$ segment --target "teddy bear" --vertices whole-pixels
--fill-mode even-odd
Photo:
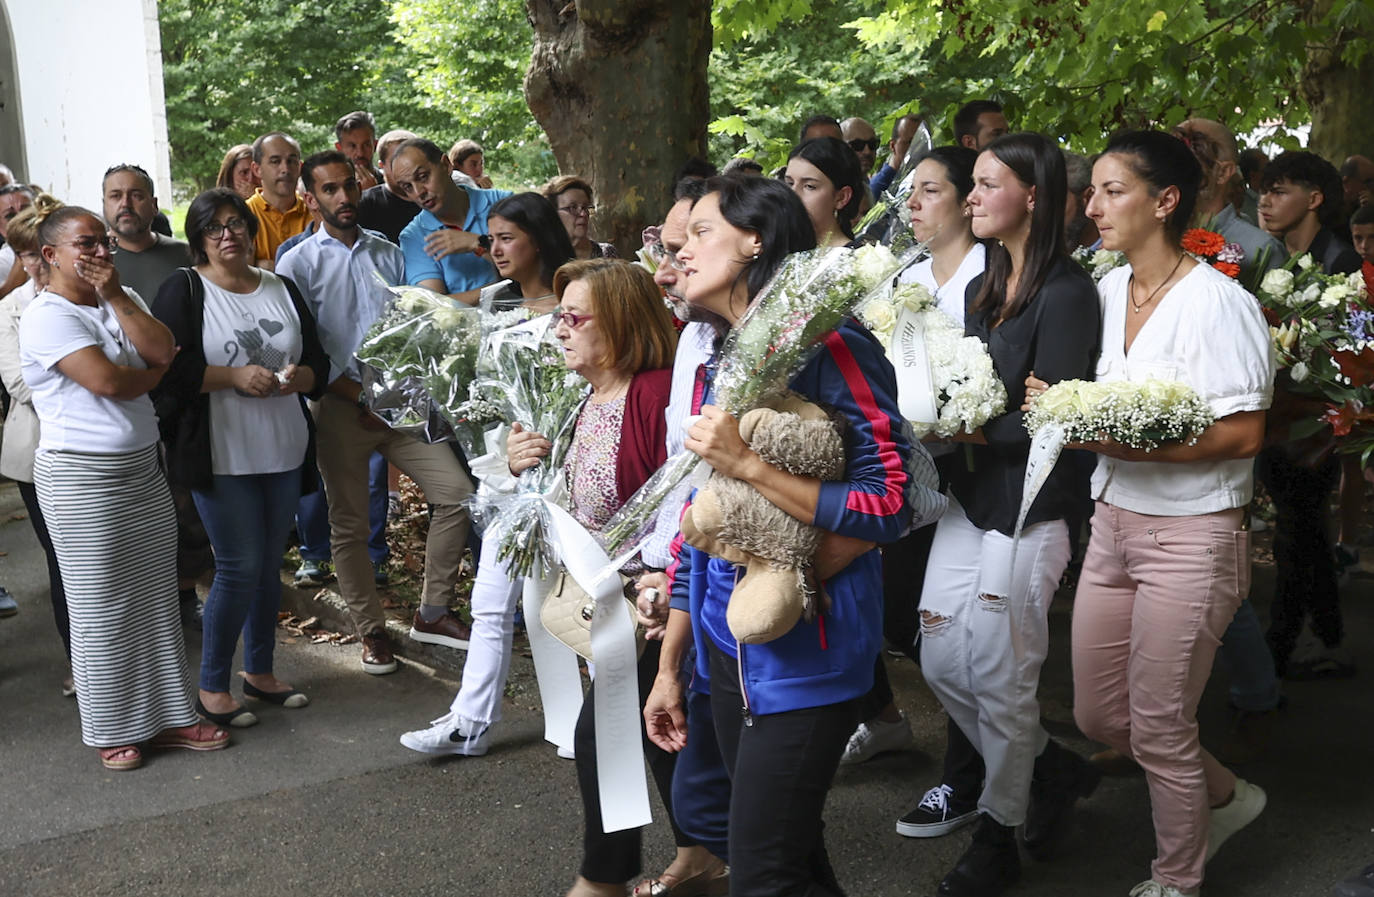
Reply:
[[[802,522],[773,505],[750,484],[713,472],[681,519],[681,532],[687,544],[744,568],[727,605],[727,623],[734,637],[747,645],[768,642],[785,634],[804,616],[813,620],[819,609],[818,591],[812,584],[811,564],[822,534],[820,530]],[[838,427],[823,409],[790,392],[766,406],[746,412],[739,420],[739,435],[765,462],[794,474],[826,480],[842,479],[845,467],[844,443]]]

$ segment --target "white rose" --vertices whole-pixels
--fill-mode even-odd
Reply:
[[[1313,267],[1314,261],[1309,253],[1306,253],[1298,259],[1297,264],[1299,268],[1305,271]]]
[[[896,314],[891,304],[885,301],[874,301],[865,306],[862,316],[872,332],[880,337],[884,344],[888,343],[896,322]]]
[[[1293,287],[1294,279],[1292,272],[1284,269],[1272,269],[1265,274],[1260,286],[1261,291],[1268,294],[1276,299],[1281,299],[1287,296]]]
[[[1307,366],[1304,362],[1298,361],[1290,369],[1290,375],[1294,383],[1301,382],[1307,378],[1309,374],[1309,370]]]
[[[867,288],[871,288],[890,275],[897,265],[897,260],[887,247],[877,244],[866,245],[855,251],[855,271]]]

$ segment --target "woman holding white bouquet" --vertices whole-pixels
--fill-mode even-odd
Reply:
[[[985,246],[973,233],[968,197],[974,186],[973,173],[978,154],[967,147],[949,145],[932,149],[917,165],[907,206],[912,235],[929,248],[929,255],[902,273],[901,282],[917,284],[931,292],[940,311],[948,315],[963,332],[967,286],[985,270]],[[948,722],[944,767],[940,782],[926,791],[916,806],[896,823],[898,833],[908,837],[939,837],[975,820],[977,814],[976,801],[984,773],[981,757],[951,716]],[[899,542],[884,548],[884,633],[889,642],[915,657],[919,624],[918,608],[935,528],[928,526],[916,529]],[[897,709],[880,654],[875,676],[875,689],[864,701],[864,720],[849,741],[844,762],[855,763],[912,741],[910,726]],[[951,444],[931,444],[927,446],[941,473],[942,486],[948,483],[950,466],[963,463],[961,451]]]
[[[937,525],[920,602],[922,670],[934,693],[984,760],[986,775],[977,806],[981,814],[971,845],[939,887],[940,895],[983,897],[1000,893],[1019,878],[1020,866],[1013,828],[1024,823],[1023,841],[1033,856],[1048,857],[1072,803],[1096,787],[1096,772],[1083,760],[1050,740],[1040,724],[1036,690],[1049,639],[1047,611],[1071,552],[1066,517],[1087,485],[1067,461],[1050,468],[1045,487],[1031,507],[1012,568],[1014,535],[1030,447],[1020,408],[1026,375],[1035,368],[1050,381],[1090,377],[1099,339],[1099,304],[1090,278],[1068,258],[1063,232],[1066,176],[1062,155],[1050,140],[1030,132],[1001,137],[977,157],[969,200],[973,235],[988,243],[986,272],[969,282],[965,330],[984,341],[1009,398],[1008,410],[961,440],[972,443],[969,464],[950,465],[950,506]]]
[[[401,734],[401,744],[421,753],[481,756],[489,751],[489,728],[501,720],[501,701],[511,661],[516,605],[524,580],[512,575],[498,558],[499,540],[483,540],[471,596],[472,626],[460,690],[453,699],[449,712],[431,722],[430,727]],[[487,221],[492,261],[506,280],[482,290],[481,308],[503,313],[505,326],[514,326],[551,314],[558,304],[553,285],[556,271],[574,258],[574,248],[552,203],[539,194],[528,192],[507,197],[493,206]]]
[[[1229,836],[1254,819],[1264,807],[1264,792],[1236,778],[1200,746],[1195,713],[1219,642],[1249,586],[1249,534],[1240,528],[1253,486],[1253,458],[1260,449],[1274,380],[1270,335],[1255,299],[1233,280],[1188,256],[1179,245],[1201,184],[1201,168],[1185,144],[1163,132],[1137,131],[1116,136],[1095,164],[1087,214],[1098,226],[1105,248],[1125,252],[1128,264],[1109,273],[1099,284],[1104,310],[1102,354],[1097,367],[1098,380],[1176,380],[1188,385],[1209,407],[1216,420],[1191,443],[1177,442],[1146,450],[1106,441],[1084,444],[1101,455],[1091,484],[1096,509],[1073,616],[1073,660],[1076,722],[1086,734],[1135,759],[1146,771],[1159,850],[1149,879],[1131,890],[1132,897],[1187,897],[1198,894],[1205,863]],[[1029,397],[1044,390],[1041,380],[1027,380]]]

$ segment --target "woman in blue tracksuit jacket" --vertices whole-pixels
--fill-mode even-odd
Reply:
[[[709,690],[716,736],[732,782],[728,837],[732,895],[818,895],[842,893],[827,859],[822,837],[821,810],[847,740],[858,720],[855,699],[869,691],[882,631],[882,573],[877,544],[896,540],[909,522],[906,463],[912,446],[904,439],[893,370],[876,339],[852,320],[827,337],[823,349],[790,384],[791,389],[845,419],[846,479],[828,482],[791,475],[766,464],[740,440],[736,419],[710,404],[710,377],[700,379],[700,418],[691,427],[685,444],[723,474],[748,481],[780,509],[829,533],[815,563],[830,606],[813,621],[802,620],[784,636],[764,644],[737,645],[726,626],[726,606],[740,571],[728,562],[683,545],[673,571],[673,606],[689,605],[697,651],[693,691]],[[687,243],[677,256],[687,275],[686,300],[734,323],[788,253],[815,246],[804,207],[794,194],[772,179],[725,176],[712,179],[689,219]],[[709,733],[689,732],[688,738],[709,737]]]

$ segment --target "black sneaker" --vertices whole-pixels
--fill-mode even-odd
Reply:
[[[1013,828],[999,824],[989,816],[981,815],[970,845],[951,870],[940,883],[937,893],[940,897],[997,897],[1019,880],[1021,872],[1020,860],[1016,845]]]
[[[956,800],[954,790],[947,785],[941,784],[927,791],[916,808],[898,820],[896,824],[897,833],[906,837],[919,838],[931,838],[943,836],[975,821],[978,816],[976,802],[964,802]]]

